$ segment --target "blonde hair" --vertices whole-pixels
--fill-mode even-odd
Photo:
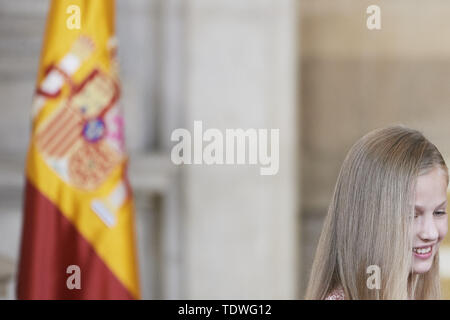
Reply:
[[[432,269],[423,274],[411,274],[412,253],[412,225],[414,214],[414,191],[416,178],[435,167],[440,167],[446,172],[448,185],[448,170],[444,160],[437,148],[418,131],[399,125],[375,130],[367,134],[354,144],[347,155],[341,168],[319,241],[306,294],[306,299],[323,299],[334,289],[342,287],[346,299],[440,299],[439,268],[439,253],[435,254]],[[368,276],[367,267],[372,265],[380,266],[381,278],[381,289],[369,289],[366,284]]]

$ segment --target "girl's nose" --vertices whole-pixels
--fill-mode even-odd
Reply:
[[[422,221],[421,224],[420,228],[419,237],[424,241],[433,241],[437,240],[438,236],[438,231],[435,223],[434,216],[435,215],[428,216],[430,215],[426,215]]]

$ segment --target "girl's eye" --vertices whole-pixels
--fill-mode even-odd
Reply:
[[[435,215],[441,216],[446,214],[446,211],[437,211],[436,210]]]

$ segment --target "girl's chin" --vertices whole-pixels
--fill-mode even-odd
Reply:
[[[424,274],[430,270],[431,269],[414,269],[413,272],[413,274]]]
[[[433,262],[424,262],[420,261],[422,262],[415,262],[412,269],[412,272],[418,274],[422,274],[427,272],[431,269],[432,263]]]

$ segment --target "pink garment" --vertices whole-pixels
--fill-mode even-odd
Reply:
[[[324,299],[327,300],[344,300],[344,292],[342,288],[340,287],[339,287],[335,289]]]

